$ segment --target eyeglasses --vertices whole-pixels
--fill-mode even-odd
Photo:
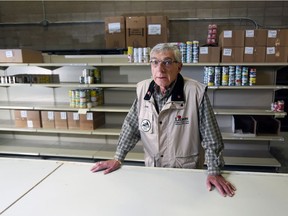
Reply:
[[[165,67],[169,67],[170,66],[174,63],[178,63],[178,61],[173,60],[169,59],[160,61],[162,60],[159,60],[154,59],[150,61],[150,64],[155,67],[156,67],[162,63]]]

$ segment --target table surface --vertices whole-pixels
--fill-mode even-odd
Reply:
[[[52,172],[62,164],[58,162],[47,161],[12,159],[0,158],[0,203],[0,214],[7,208],[12,204],[23,196],[29,191],[36,185],[44,179]]]
[[[143,216],[152,215],[178,215],[182,216],[201,215],[235,215],[253,215],[270,216],[276,213],[286,214],[288,195],[288,174],[239,172],[224,172],[224,176],[237,187],[237,193],[233,198],[221,196],[217,190],[207,191],[205,184],[206,174],[205,170],[194,170],[140,167],[134,166],[123,166],[120,170],[104,176],[102,172],[90,173],[91,163],[60,162],[56,163],[48,163],[44,166],[45,162],[36,161],[27,161],[28,167],[22,169],[33,168],[26,174],[36,174],[24,176],[20,179],[16,169],[14,174],[10,176],[12,181],[6,180],[0,179],[1,191],[1,200],[3,183],[9,190],[19,183],[15,178],[22,182],[27,176],[27,182],[30,181],[30,185],[25,187],[26,192],[20,199],[18,194],[12,198],[18,198],[11,206],[2,213],[3,216],[38,215],[44,216],[67,215],[71,216],[88,215],[114,216],[119,215]],[[12,201],[8,193],[8,198],[5,203]],[[51,174],[43,178],[49,171],[50,167]],[[35,179],[40,182],[35,184]],[[31,189],[33,183],[35,186]],[[23,186],[21,191],[23,195]]]

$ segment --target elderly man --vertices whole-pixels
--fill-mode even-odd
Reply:
[[[181,55],[179,50],[176,46],[166,43],[157,45],[151,50],[150,57],[152,79],[142,81],[137,84],[137,97],[124,121],[118,143],[116,153],[114,159],[95,163],[91,169],[92,173],[103,169],[105,174],[119,169],[127,154],[136,144],[140,139],[143,143],[145,155],[145,166],[163,167],[184,168],[190,169],[202,167],[204,162],[204,152],[208,171],[206,183],[209,192],[214,185],[223,196],[233,196],[235,192],[236,188],[221,175],[221,168],[224,164],[222,153],[223,147],[222,137],[208,97],[206,91],[206,86],[192,79],[184,78],[180,73],[182,68]]]

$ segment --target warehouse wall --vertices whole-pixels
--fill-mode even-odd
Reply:
[[[213,21],[209,19],[212,18],[248,18],[254,21],[262,28],[283,28],[288,26],[288,2],[282,1],[172,1],[48,1],[0,1],[0,48],[31,48],[40,50],[67,49],[96,49],[105,48],[104,33],[104,18],[108,16],[131,15],[166,15],[172,20],[170,23],[170,41],[177,41],[198,40],[203,44],[206,38],[208,24],[213,23],[218,24],[220,30],[226,29],[247,28],[255,28],[254,23],[246,20],[221,20]],[[175,21],[174,18],[198,18],[202,21]],[[203,18],[209,18],[208,20],[203,20]]]

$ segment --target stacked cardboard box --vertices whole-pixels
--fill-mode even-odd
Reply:
[[[243,60],[244,62],[253,63],[261,63],[265,62],[265,58],[267,35],[267,30],[263,29],[256,29],[254,30],[246,30],[245,33],[245,43]]]
[[[147,29],[147,47],[153,47],[159,43],[164,43],[168,42],[169,32],[169,21],[167,16],[148,16],[146,17]]]
[[[68,127],[68,125],[67,112],[63,111],[56,111],[54,112],[55,120],[55,128],[58,129],[67,129]]]
[[[199,63],[219,63],[220,61],[220,47],[214,47],[210,46],[212,47],[200,47],[199,54]]]
[[[104,113],[88,112],[85,114],[80,114],[80,129],[83,130],[93,130],[99,127],[105,123],[105,115]]]
[[[221,48],[221,62],[226,63],[242,63],[243,61],[244,41],[244,30],[225,30],[223,31],[222,31],[219,37],[219,44]]]
[[[55,118],[54,111],[41,111],[42,127],[44,128],[51,129],[55,128]]]
[[[287,62],[288,60],[288,29],[279,29],[277,30],[267,30],[267,34],[266,53],[266,62],[274,62],[272,63],[279,62]]]
[[[68,129],[80,129],[80,114],[77,112],[67,112],[68,114]]]
[[[122,16],[117,17],[105,17],[105,34],[106,48],[124,48],[129,46],[137,48],[152,47],[159,43],[168,42],[169,32],[169,21],[167,16],[128,16],[126,17]]]
[[[24,110],[15,110],[14,113],[15,121],[15,125],[16,127],[25,128],[41,128],[42,126],[41,122],[40,111]]]
[[[119,17],[106,17],[105,20],[105,36],[106,48],[110,49],[111,48],[125,48],[126,46],[126,42],[125,23],[125,17],[121,16],[117,16]]]
[[[34,50],[28,49],[0,49],[0,62],[9,63],[42,63],[43,61],[43,59],[42,52]]]

